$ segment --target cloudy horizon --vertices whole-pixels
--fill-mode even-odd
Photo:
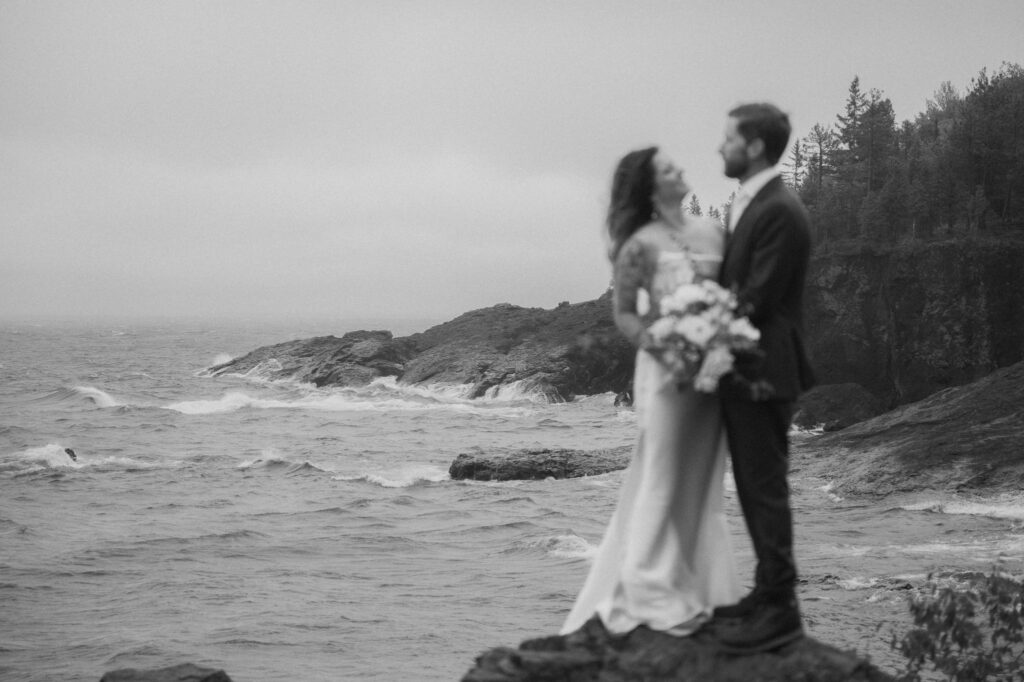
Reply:
[[[723,177],[717,151],[727,110],[741,101],[770,99],[791,113],[797,136],[836,120],[854,76],[891,99],[899,121],[915,117],[944,80],[963,92],[981,69],[1024,60],[1022,3],[997,0],[970,5],[944,1],[838,3],[795,0],[767,5],[732,0],[687,2],[430,2],[52,1],[0,0],[0,319],[22,316],[406,318],[442,320],[502,302],[547,308],[597,297],[610,278],[600,233],[610,171],[622,153],[658,143],[686,169],[689,182],[705,207],[723,203],[734,185]]]

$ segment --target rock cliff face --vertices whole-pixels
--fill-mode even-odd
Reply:
[[[805,312],[809,343],[821,384],[854,383],[862,385],[889,406],[912,402],[941,389],[970,382],[997,369],[1024,359],[1024,249],[1024,241],[980,240],[971,242],[913,243],[882,252],[864,244],[815,256],[810,268]]]
[[[553,400],[567,400],[575,396],[621,390],[629,384],[633,366],[633,351],[617,331],[611,318],[610,293],[596,300],[577,304],[563,304],[554,309],[523,308],[506,304],[470,312],[406,339],[418,352],[406,365],[399,380],[409,383],[472,383],[472,397],[482,396],[490,389],[519,382],[523,389],[543,393]]]

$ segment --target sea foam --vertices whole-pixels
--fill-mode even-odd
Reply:
[[[448,471],[439,467],[428,465],[410,465],[398,469],[382,472],[363,473],[355,475],[342,475],[334,476],[332,480],[347,482],[366,482],[384,488],[405,488],[450,480]]]
[[[116,399],[101,389],[90,386],[77,386],[70,388],[65,388],[54,391],[34,400],[34,402],[53,403],[85,401],[101,408],[106,408],[122,406],[124,403]]]
[[[968,500],[955,499],[949,500],[925,500],[903,505],[899,508],[909,511],[924,511],[954,515],[969,515],[1003,519],[1024,520],[1024,496],[1018,495],[1007,495],[990,499]]]
[[[0,459],[0,468],[20,474],[33,472],[48,469],[80,469],[85,465],[83,461],[77,461],[71,458],[65,450],[65,446],[57,443],[50,443],[43,446],[29,448],[4,457]]]
[[[425,411],[436,410],[509,416],[521,416],[526,408],[503,404],[497,405],[488,402],[456,398],[446,389],[400,386],[380,380],[364,388],[320,389],[311,386],[291,385],[291,389],[303,393],[293,398],[269,398],[254,396],[242,391],[229,391],[219,398],[179,401],[163,406],[167,409],[189,415],[224,414],[244,409],[293,409],[335,412],[384,411]]]
[[[179,466],[178,462],[145,462],[128,457],[113,455],[97,455],[93,453],[86,455],[77,451],[75,460],[67,453],[64,445],[57,443],[50,443],[46,445],[28,448],[5,456],[0,456],[0,472],[6,472],[15,476],[37,473],[43,471],[76,471],[88,468],[95,470],[133,470],[163,468],[170,466]]]
[[[589,542],[585,539],[576,535],[560,535],[544,539],[540,544],[550,556],[562,558],[581,558],[591,561],[596,557],[599,546]]]

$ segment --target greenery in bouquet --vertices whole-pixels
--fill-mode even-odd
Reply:
[[[747,318],[737,314],[737,300],[734,293],[711,280],[683,285],[659,300],[660,317],[648,327],[648,333],[661,352],[661,356],[683,382],[692,382],[695,390],[710,393],[716,392],[720,378],[733,370],[737,353],[756,352],[760,333]]]

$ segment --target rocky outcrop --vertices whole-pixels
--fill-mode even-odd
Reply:
[[[982,489],[988,494],[1020,491],[1024,486],[1024,361],[999,370],[973,384],[942,390],[926,398],[838,431],[803,440],[794,447],[793,466],[803,475],[813,475],[831,479],[838,494],[878,495],[925,490],[962,491]]]
[[[626,636],[616,638],[609,635],[597,620],[592,620],[574,634],[525,641],[517,648],[495,648],[478,657],[475,666],[464,675],[462,682],[791,682],[892,682],[893,678],[851,653],[841,651],[806,637],[776,652],[747,655],[728,654],[721,651],[712,638],[699,633],[693,637],[680,638],[640,627]]]
[[[216,670],[197,666],[190,663],[186,663],[166,668],[151,670],[123,669],[108,672],[101,677],[101,682],[231,682],[229,676],[222,670]]]
[[[515,385],[523,392],[540,395],[553,402],[571,400],[574,396],[624,391],[631,383],[634,351],[615,329],[610,312],[610,294],[579,305],[564,303],[551,310],[518,307],[506,304],[468,312],[453,320],[411,336],[395,338],[387,331],[366,331],[288,342],[259,348],[243,356],[207,370],[210,375],[257,372],[262,378],[299,380],[321,386],[361,386],[383,376],[392,376],[405,383],[467,385],[467,398],[482,397],[492,390]]]
[[[490,455],[480,452],[459,454],[449,467],[449,474],[453,480],[469,480],[490,481],[558,479],[597,475],[625,468],[628,464],[633,447],[620,448],[588,451],[564,449],[528,449],[500,455]]]
[[[401,373],[404,365],[416,352],[415,347],[403,339],[394,339],[389,331],[355,331],[340,337],[328,336],[287,342],[261,347],[245,355],[205,370],[210,375],[230,373],[256,373],[264,379],[292,379],[321,386],[330,385],[364,385],[381,376],[395,376]]]

